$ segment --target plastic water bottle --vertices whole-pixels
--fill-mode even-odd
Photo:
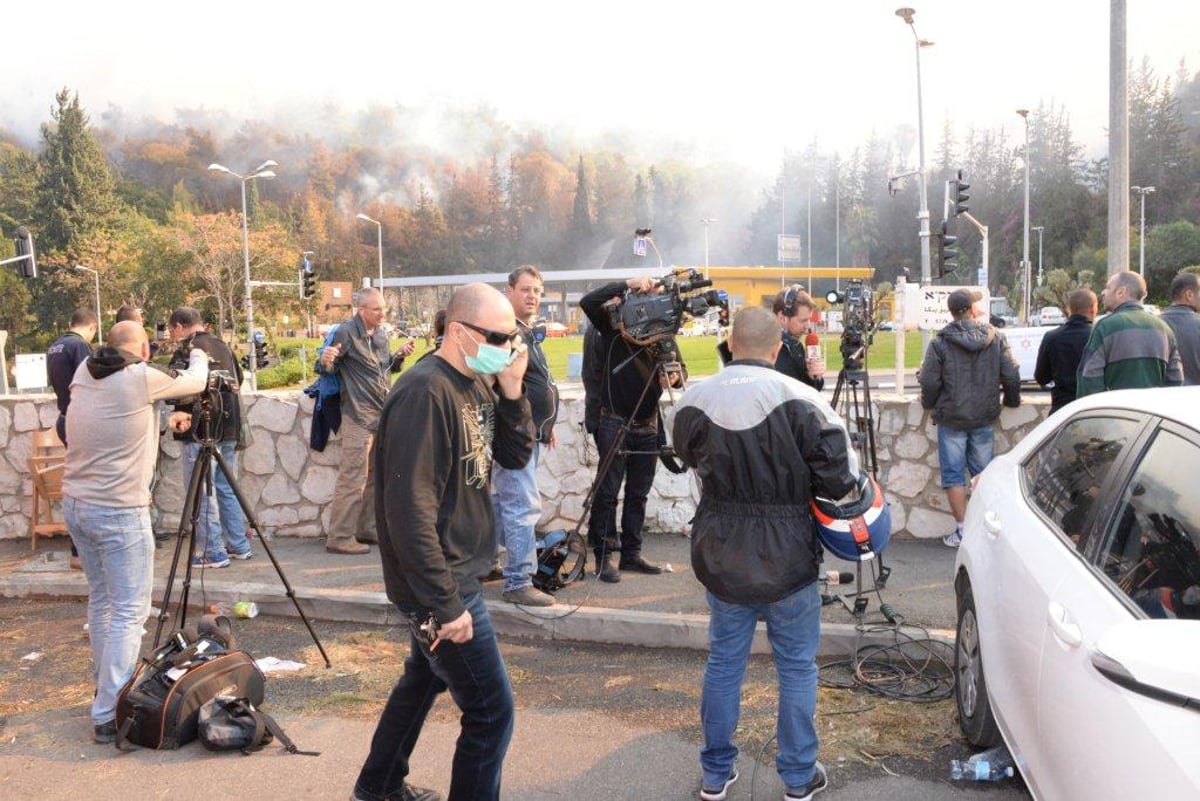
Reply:
[[[997,781],[1011,777],[1015,774],[1012,766],[1006,767],[994,766],[986,760],[980,760],[975,762],[969,761],[952,760],[950,764],[950,777],[954,780],[981,781]]]
[[[966,760],[952,760],[950,766],[950,775],[953,780],[978,781],[987,781],[992,782],[1013,777],[1015,770],[1012,757],[1006,746],[1002,744],[990,749],[975,754]]]

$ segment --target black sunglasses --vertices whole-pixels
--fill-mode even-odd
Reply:
[[[509,333],[503,333],[480,327],[465,321],[457,320],[458,323],[484,336],[486,343],[496,347],[500,347],[513,342],[520,334],[519,330],[515,330]]]

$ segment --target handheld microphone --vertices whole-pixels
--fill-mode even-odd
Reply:
[[[814,332],[809,332],[805,338],[806,359],[810,361],[820,360],[821,356],[820,339],[819,335]]]

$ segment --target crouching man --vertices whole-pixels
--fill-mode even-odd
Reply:
[[[749,306],[735,316],[729,342],[734,358],[725,370],[689,389],[682,397],[673,423],[674,445],[680,459],[698,472],[702,493],[692,528],[692,564],[696,577],[705,585],[710,612],[710,650],[702,690],[701,713],[704,741],[700,756],[703,782],[699,797],[705,801],[722,801],[737,776],[737,747],[731,742],[739,717],[742,681],[758,616],[765,618],[778,675],[777,770],[786,788],[785,801],[806,801],[826,787],[825,769],[817,759],[818,741],[814,722],[821,601],[817,581],[821,553],[809,504],[813,494],[840,499],[855,488],[858,464],[842,421],[817,390],[773,369],[781,344],[777,321],[767,310]]]
[[[206,385],[209,358],[202,350],[192,349],[187,369],[179,371],[146,363],[150,355],[147,335],[139,323],[125,320],[111,328],[108,343],[79,366],[70,385],[71,402],[66,414],[67,450],[63,480],[63,509],[70,537],[77,548],[89,586],[88,634],[93,653],[96,689],[91,711],[95,742],[110,743],[116,740],[116,695],[135,669],[143,633],[143,624],[150,611],[155,549],[150,517],[151,485],[159,439],[158,419],[153,406],[156,401],[198,394]]]

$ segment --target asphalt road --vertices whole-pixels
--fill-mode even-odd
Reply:
[[[213,795],[269,799],[345,799],[364,756],[380,706],[397,673],[406,647],[403,632],[389,627],[315,621],[316,628],[335,665],[324,668],[305,629],[293,619],[264,616],[238,624],[242,646],[256,654],[306,663],[301,672],[270,675],[266,705],[301,748],[322,751],[320,758],[288,755],[274,745],[253,757],[211,753],[194,743],[174,752],[138,751],[125,755],[91,742],[87,714],[91,694],[82,600],[0,600],[0,796],[16,799],[141,798],[210,799]],[[698,793],[698,690],[705,655],[694,651],[577,644],[508,638],[501,643],[519,704],[516,733],[506,761],[503,799],[691,799]],[[829,766],[830,788],[824,799],[958,799],[984,795],[997,799],[1028,798],[1020,779],[993,785],[958,785],[946,779],[948,760],[968,752],[954,725],[952,701],[928,705],[883,700],[866,692],[822,689],[818,712],[823,758]],[[730,789],[730,801],[781,797],[781,787],[773,769],[774,674],[769,658],[753,658],[747,675],[739,733],[741,780]],[[445,791],[457,725],[454,706],[444,696],[435,706],[414,756],[413,783]]]

